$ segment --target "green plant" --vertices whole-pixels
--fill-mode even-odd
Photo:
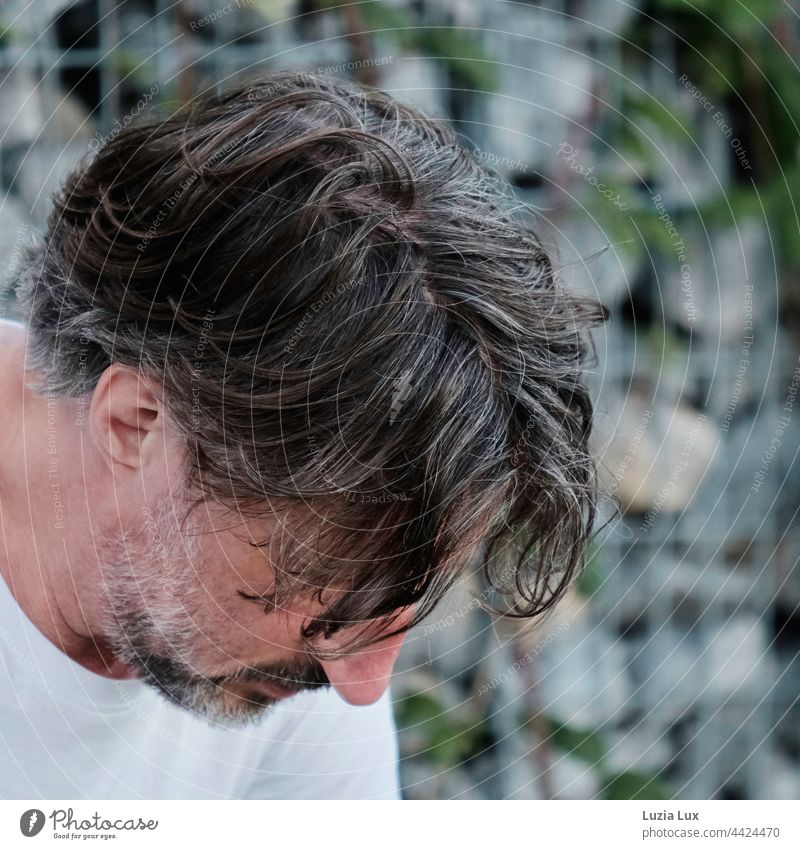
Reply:
[[[731,183],[697,210],[705,222],[728,227],[748,216],[768,219],[785,269],[800,273],[800,217],[795,199],[800,191],[800,167],[797,162],[800,133],[800,70],[796,62],[799,45],[789,7],[777,0],[739,0],[727,4],[712,0],[650,0],[625,36],[627,45],[625,79],[632,80],[643,63],[644,46],[650,45],[656,28],[674,35],[675,66],[671,69],[677,81],[684,75],[696,92],[706,98],[710,114],[718,115],[723,139],[740,142],[729,146]],[[676,113],[676,105],[626,83],[621,136],[623,151],[653,160],[662,154],[655,146],[644,142],[636,127],[654,127],[674,141],[695,151],[695,126],[690,117]],[[746,155],[746,165],[736,157]]]
[[[398,729],[401,734],[412,732],[418,737],[417,753],[431,762],[440,770],[458,766],[485,749],[487,741],[487,733],[482,719],[462,716],[454,717],[445,711],[441,703],[429,693],[414,693],[396,703],[395,710]]]
[[[656,775],[637,770],[613,771],[607,765],[607,751],[604,738],[600,731],[579,729],[553,721],[550,740],[557,749],[583,762],[597,774],[601,783],[600,796],[605,799],[637,799],[660,800],[673,798],[663,781]]]
[[[468,30],[462,30],[446,25],[422,25],[411,11],[376,0],[349,7],[348,13],[359,17],[363,32],[353,33],[357,37],[366,36],[370,38],[380,35],[392,42],[400,52],[412,55],[417,53],[437,58],[447,67],[458,83],[467,88],[479,91],[494,91],[497,85],[497,64],[483,49],[479,39]],[[318,5],[330,12],[344,17],[344,9],[340,0],[319,0]]]

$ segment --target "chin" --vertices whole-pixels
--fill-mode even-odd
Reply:
[[[280,700],[257,691],[239,694],[218,685],[201,676],[176,680],[156,676],[149,669],[143,680],[155,689],[170,702],[214,726],[233,727],[240,727],[260,722]]]
[[[204,704],[191,707],[184,706],[196,716],[214,727],[238,728],[259,723],[272,711],[279,700],[260,695],[256,697],[244,699],[236,697],[224,704],[218,699]]]

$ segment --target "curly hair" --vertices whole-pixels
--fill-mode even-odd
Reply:
[[[317,74],[281,73],[239,84],[225,93],[201,96],[175,114],[147,119],[122,129],[74,170],[56,195],[44,237],[30,252],[17,286],[29,329],[29,359],[39,376],[33,387],[61,397],[85,397],[111,362],[130,365],[157,379],[164,405],[186,445],[186,478],[194,495],[258,517],[286,512],[281,531],[266,541],[280,581],[269,602],[305,591],[344,589],[337,601],[304,628],[305,638],[392,615],[402,606],[417,605],[412,625],[423,619],[468,566],[478,566],[497,595],[496,612],[529,618],[554,605],[580,567],[596,510],[595,474],[588,444],[593,408],[582,375],[590,350],[587,329],[606,316],[602,305],[563,290],[548,255],[505,184],[459,144],[450,126],[398,103],[385,93]]]

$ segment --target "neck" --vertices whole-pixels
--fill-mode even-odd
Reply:
[[[24,368],[27,333],[24,326],[0,321],[0,408],[3,412],[5,444],[0,459],[0,573],[24,613],[44,636],[71,659],[95,673],[112,678],[132,677],[131,671],[114,658],[105,640],[92,625],[93,611],[97,611],[102,580],[92,541],[97,530],[89,520],[84,481],[75,476],[81,471],[83,457],[72,402],[36,394],[24,384],[34,376]]]

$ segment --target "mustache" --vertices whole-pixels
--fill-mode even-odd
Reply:
[[[225,683],[239,681],[273,683],[297,690],[314,690],[331,685],[323,668],[318,664],[311,662],[294,664],[279,663],[245,667],[233,674],[209,677],[207,679],[210,683],[220,685]]]

